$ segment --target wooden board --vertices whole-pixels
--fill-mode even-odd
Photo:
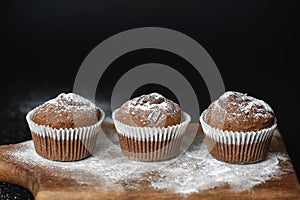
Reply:
[[[300,188],[298,180],[283,142],[280,134],[276,134],[272,140],[270,152],[276,152],[284,154],[287,159],[281,160],[278,164],[282,172],[278,177],[269,179],[264,183],[255,186],[249,190],[240,192],[234,191],[227,185],[224,185],[185,195],[162,190],[156,191],[147,180],[136,180],[132,182],[118,182],[121,184],[131,184],[138,185],[137,189],[130,187],[123,187],[123,190],[107,189],[102,183],[84,184],[76,182],[76,176],[90,176],[89,169],[83,169],[79,172],[65,170],[63,171],[55,169],[42,167],[37,163],[33,163],[23,162],[12,155],[12,152],[25,151],[22,148],[23,143],[17,144],[0,146],[0,181],[3,181],[20,185],[30,190],[37,200],[44,199],[159,199],[234,199],[300,199]],[[102,124],[107,133],[115,134],[114,126],[111,124]],[[201,139],[204,136],[199,126],[197,137]],[[191,124],[187,131],[191,128],[199,125],[197,124]],[[86,162],[90,161],[87,158]]]

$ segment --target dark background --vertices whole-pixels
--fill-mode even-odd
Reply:
[[[277,115],[278,125],[299,178],[300,171],[299,144],[296,138],[298,134],[299,108],[298,94],[299,90],[299,75],[296,71],[299,66],[299,16],[296,3],[292,1],[231,1],[172,1],[168,2],[152,1],[104,1],[38,1],[28,0],[26,1],[13,1],[1,6],[1,74],[0,87],[1,91],[0,114],[0,145],[16,143],[31,139],[25,119],[26,112],[43,101],[55,97],[58,93],[71,91],[76,74],[83,60],[93,48],[107,38],[122,31],[139,27],[152,26],[170,28],[181,32],[191,37],[201,44],[208,52],[220,70],[226,89],[246,92],[268,102]],[[127,53],[111,64],[98,86],[97,98],[100,102],[109,103],[112,88],[120,76],[132,67],[149,62],[157,62],[171,66],[184,74],[191,83],[198,95],[201,110],[208,106],[210,101],[207,89],[200,75],[193,71],[191,65],[182,58],[171,53],[159,50],[146,49]],[[32,195],[23,188],[5,183],[0,183],[0,198],[7,199],[31,199]],[[156,85],[140,87],[134,94],[142,93],[153,88],[163,93],[162,87]],[[172,92],[168,91],[164,95],[174,99]]]

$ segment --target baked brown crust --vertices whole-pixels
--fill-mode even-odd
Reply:
[[[126,102],[121,106],[116,115],[116,119],[121,122],[128,125],[132,126],[143,127],[167,127],[173,125],[179,124],[181,121],[182,111],[179,105],[157,93],[150,93],[152,94],[143,95],[135,98]]]
[[[221,95],[217,100],[210,104],[208,108],[205,116],[205,120],[207,124],[215,128],[223,130],[238,132],[258,131],[262,129],[271,127],[275,122],[275,116],[274,112],[268,104],[263,101],[243,93],[237,92],[229,91]]]
[[[93,104],[88,100],[78,95],[71,93],[66,94],[62,93],[55,98],[48,101],[41,105],[36,111],[33,115],[32,121],[40,125],[50,126],[50,127],[58,129],[61,128],[72,128],[88,126],[92,125],[96,123],[100,120],[101,114],[100,110]]]

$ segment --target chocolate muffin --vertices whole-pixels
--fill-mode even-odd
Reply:
[[[51,160],[64,161],[70,161],[79,160],[88,157],[93,151],[100,127],[105,115],[103,111],[88,100],[74,93],[61,93],[56,98],[49,100],[28,113],[26,117],[32,136],[36,152],[43,157]]]
[[[157,93],[153,93],[141,96],[133,99],[127,102],[121,106],[116,115],[116,119],[123,123],[131,126],[146,127],[166,127],[178,124],[181,122],[182,113],[181,109],[178,104],[172,101],[167,99],[161,95]]]
[[[56,98],[48,101],[41,105],[34,113],[32,117],[32,121],[40,125],[50,126],[50,127],[58,129],[63,128],[75,128],[87,126],[90,126],[96,123],[100,120],[101,113],[99,108],[98,108],[93,104],[89,101],[73,93],[67,94],[61,94]]]
[[[125,155],[134,160],[149,161],[163,160],[171,158],[178,154],[182,137],[190,120],[190,116],[186,113],[182,111],[179,105],[172,101],[157,93],[152,93],[150,94],[140,96],[126,102],[118,109],[114,111],[112,116],[117,130],[120,144],[122,150]]]
[[[270,106],[264,101],[240,92],[228,91],[223,94],[215,101],[211,103],[207,109],[201,115],[200,120],[205,136],[205,141],[209,151],[216,159],[232,163],[248,163],[260,161],[266,158],[270,143],[272,138],[273,132],[276,127],[276,118],[274,112]]]

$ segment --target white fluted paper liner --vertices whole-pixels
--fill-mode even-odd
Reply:
[[[187,113],[183,113],[182,122],[179,124],[167,127],[160,128],[158,127],[136,127],[127,125],[117,120],[116,115],[118,109],[113,112],[112,117],[117,131],[119,136],[120,144],[122,150],[125,155],[129,158],[134,160],[145,161],[151,161],[166,160],[178,155],[180,151],[181,140],[190,121],[191,121],[191,117]]]
[[[205,115],[207,111],[206,109],[201,115],[200,117],[200,121],[203,131],[205,134],[207,136],[214,140],[214,141],[223,143],[224,144],[231,144],[235,145],[250,144],[268,140],[272,136],[275,129],[277,125],[276,122],[271,127],[257,131],[243,132],[224,131],[217,128],[212,127],[205,122]]]
[[[98,134],[100,131],[102,122],[103,122],[105,115],[104,111],[101,108],[97,107],[101,113],[100,120],[93,125],[89,126],[72,128],[62,128],[58,129],[50,127],[51,126],[40,125],[32,121],[32,117],[35,112],[41,106],[39,106],[34,109],[28,112],[26,116],[26,120],[30,129],[32,134],[39,137],[46,139],[51,139],[56,141],[56,148],[62,148],[57,150],[57,152],[63,152],[63,143],[61,145],[57,145],[60,141],[66,143],[69,147],[67,148],[74,148],[80,145],[83,145],[87,151],[91,154],[94,149],[95,144]],[[50,152],[42,152],[48,155],[54,159],[56,156],[51,154]],[[78,159],[80,159],[80,153],[76,153],[76,148],[74,154],[77,154]],[[52,148],[50,147],[42,147],[47,151]],[[73,141],[76,141],[76,143],[79,141],[82,143],[74,144],[73,145]],[[64,159],[68,160],[67,155],[64,155]],[[77,160],[76,156],[70,160]],[[48,140],[47,145],[52,145]],[[35,146],[37,145],[37,141],[34,141]],[[58,158],[53,160],[59,160]],[[36,152],[40,154],[41,152]],[[36,149],[38,148],[40,147],[36,147]]]
[[[116,119],[116,114],[118,110],[118,109],[113,112],[112,116],[117,132],[122,135],[140,141],[163,141],[176,138],[182,136],[184,133],[188,125],[191,120],[191,118],[187,113],[183,112],[183,118],[181,123],[179,124],[161,128],[159,127],[137,127],[128,125],[121,122]]]

